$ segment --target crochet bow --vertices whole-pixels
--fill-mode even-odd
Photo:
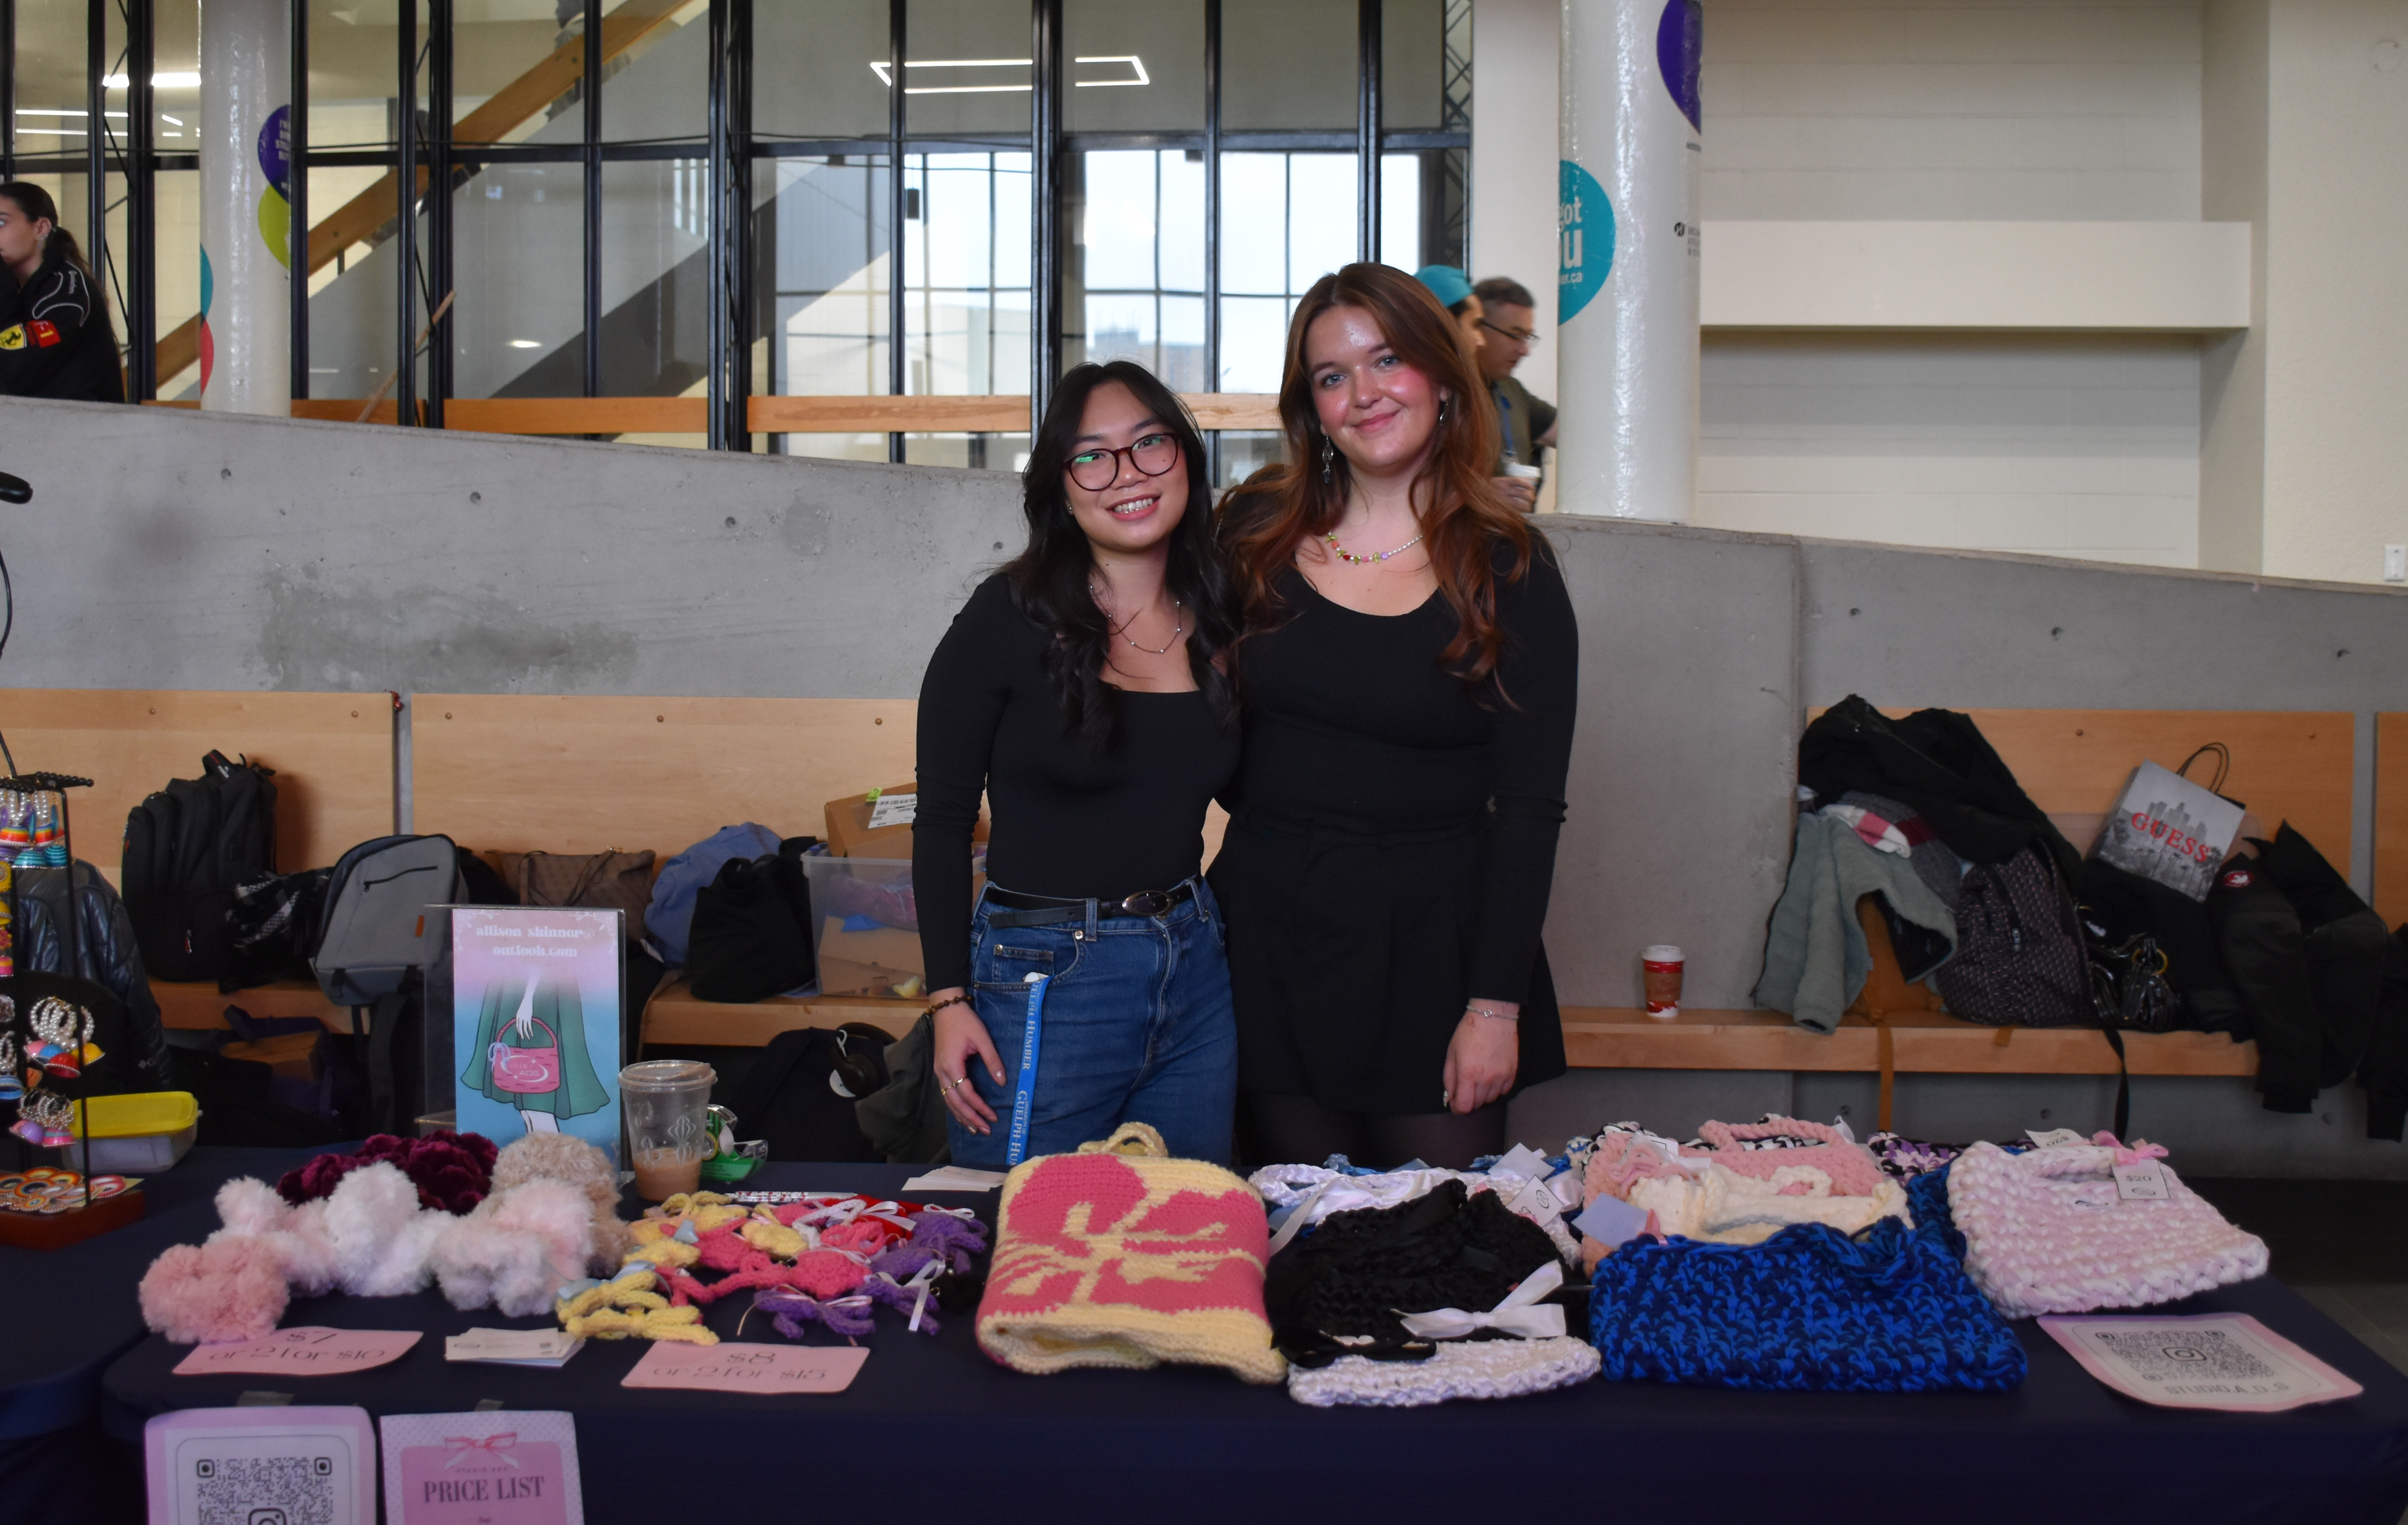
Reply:
[[[1561,1337],[1566,1332],[1564,1310],[1559,1304],[1536,1305],[1563,1284],[1562,1265],[1552,1260],[1526,1277],[1488,1313],[1471,1313],[1452,1307],[1399,1316],[1404,1328],[1419,1338],[1438,1340],[1459,1339],[1484,1329],[1526,1338]]]

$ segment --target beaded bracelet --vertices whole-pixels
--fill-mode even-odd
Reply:
[[[923,1016],[932,1019],[940,1010],[950,1005],[969,1004],[969,997],[966,994],[956,994],[933,1003],[924,1009]]]

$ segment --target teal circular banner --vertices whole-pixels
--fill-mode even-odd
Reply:
[[[1559,165],[1559,252],[1558,324],[1570,321],[1602,289],[1612,267],[1615,243],[1613,212],[1603,188],[1584,167],[1566,159]]]

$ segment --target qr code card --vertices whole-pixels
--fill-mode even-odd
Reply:
[[[374,1427],[366,1411],[351,1405],[188,1409],[153,1418],[145,1427],[150,1525],[376,1525],[377,1449]]]
[[[2363,1387],[2245,1314],[2223,1313],[2194,1316],[2047,1316],[2038,1322],[2098,1380],[2127,1395],[2157,1405],[2250,1412],[2271,1412],[2356,1397]]]

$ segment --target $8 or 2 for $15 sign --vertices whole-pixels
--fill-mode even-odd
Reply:
[[[621,1383],[627,1388],[665,1388],[761,1394],[829,1393],[845,1390],[857,1375],[870,1352],[861,1347],[787,1346],[734,1342],[707,1347],[661,1341],[654,1344]]]

